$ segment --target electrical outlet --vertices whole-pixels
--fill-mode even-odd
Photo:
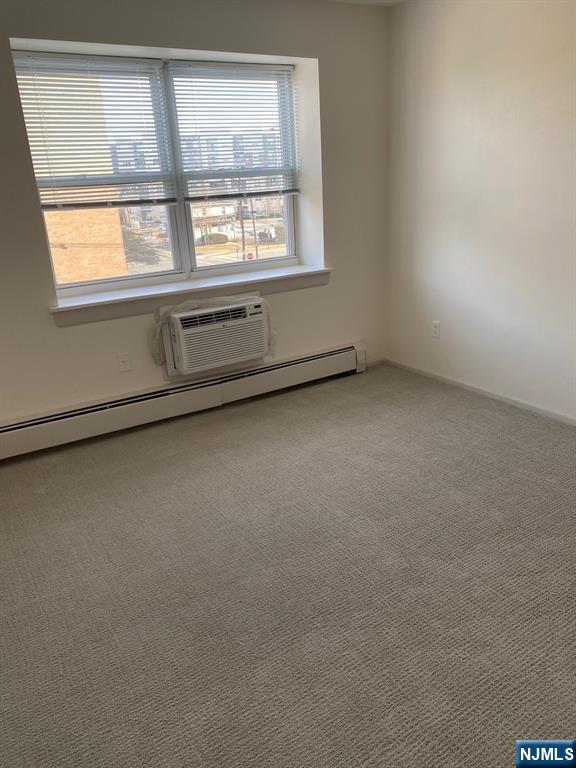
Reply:
[[[440,321],[435,320],[437,321],[432,321],[432,337],[435,338],[440,338],[441,334],[441,326]]]
[[[131,365],[131,361],[128,353],[117,353],[116,357],[118,365],[118,370],[121,372],[126,372],[132,369]]]

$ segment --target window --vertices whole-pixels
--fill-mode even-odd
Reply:
[[[19,88],[57,287],[67,289],[91,284],[178,279],[214,269],[245,269],[255,262],[282,264],[295,260],[294,201],[298,186],[293,103],[292,69],[288,66],[185,62],[16,52],[14,56]]]

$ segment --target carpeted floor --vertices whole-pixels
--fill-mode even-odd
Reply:
[[[335,380],[15,460],[0,466],[0,646],[1,766],[8,768],[364,768],[485,768],[512,766],[515,738],[574,738],[576,734],[576,429],[388,366],[358,376]]]

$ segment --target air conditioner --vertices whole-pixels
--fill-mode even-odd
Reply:
[[[231,366],[261,358],[267,354],[269,347],[269,331],[266,309],[263,303],[257,300],[252,303],[223,305],[206,308],[176,312],[170,315],[169,320],[170,340],[175,369],[181,374],[193,374],[209,370]]]

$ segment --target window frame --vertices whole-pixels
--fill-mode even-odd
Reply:
[[[58,208],[42,209],[42,215],[56,295],[61,298],[72,297],[124,289],[150,287],[182,281],[189,281],[192,287],[195,279],[243,274],[264,269],[276,268],[280,270],[303,264],[297,249],[296,201],[299,191],[278,192],[277,196],[284,199],[284,222],[286,242],[286,255],[247,261],[231,262],[223,265],[197,266],[193,220],[191,208],[194,201],[186,200],[182,192],[181,177],[184,173],[178,129],[175,93],[169,67],[170,62],[193,64],[194,60],[182,59],[170,59],[150,56],[162,64],[162,87],[160,96],[164,100],[164,105],[153,106],[155,119],[158,113],[157,109],[163,108],[167,117],[169,144],[176,186],[176,203],[158,203],[166,208],[174,269],[61,284],[57,282],[53,256],[44,216],[45,210],[58,211]],[[92,60],[111,59],[137,62],[140,57],[131,57],[102,54],[85,54],[79,53],[72,56]],[[293,65],[283,64],[261,63],[255,62],[242,63],[243,67],[263,70],[294,69]],[[216,59],[201,61],[203,65],[226,68],[234,67],[234,61]],[[39,54],[61,58],[68,54],[16,49],[12,52],[30,55]],[[63,208],[63,210],[95,210],[109,207],[98,205],[83,205]],[[260,197],[256,192],[225,197],[229,201]],[[210,204],[221,201],[222,197],[206,197],[206,202]],[[296,136],[292,135],[292,150],[297,153]],[[127,208],[136,206],[118,204],[110,207]],[[295,93],[292,83],[291,98],[294,103]],[[286,115],[280,114],[280,120],[284,123]],[[265,192],[260,196],[270,195]]]

